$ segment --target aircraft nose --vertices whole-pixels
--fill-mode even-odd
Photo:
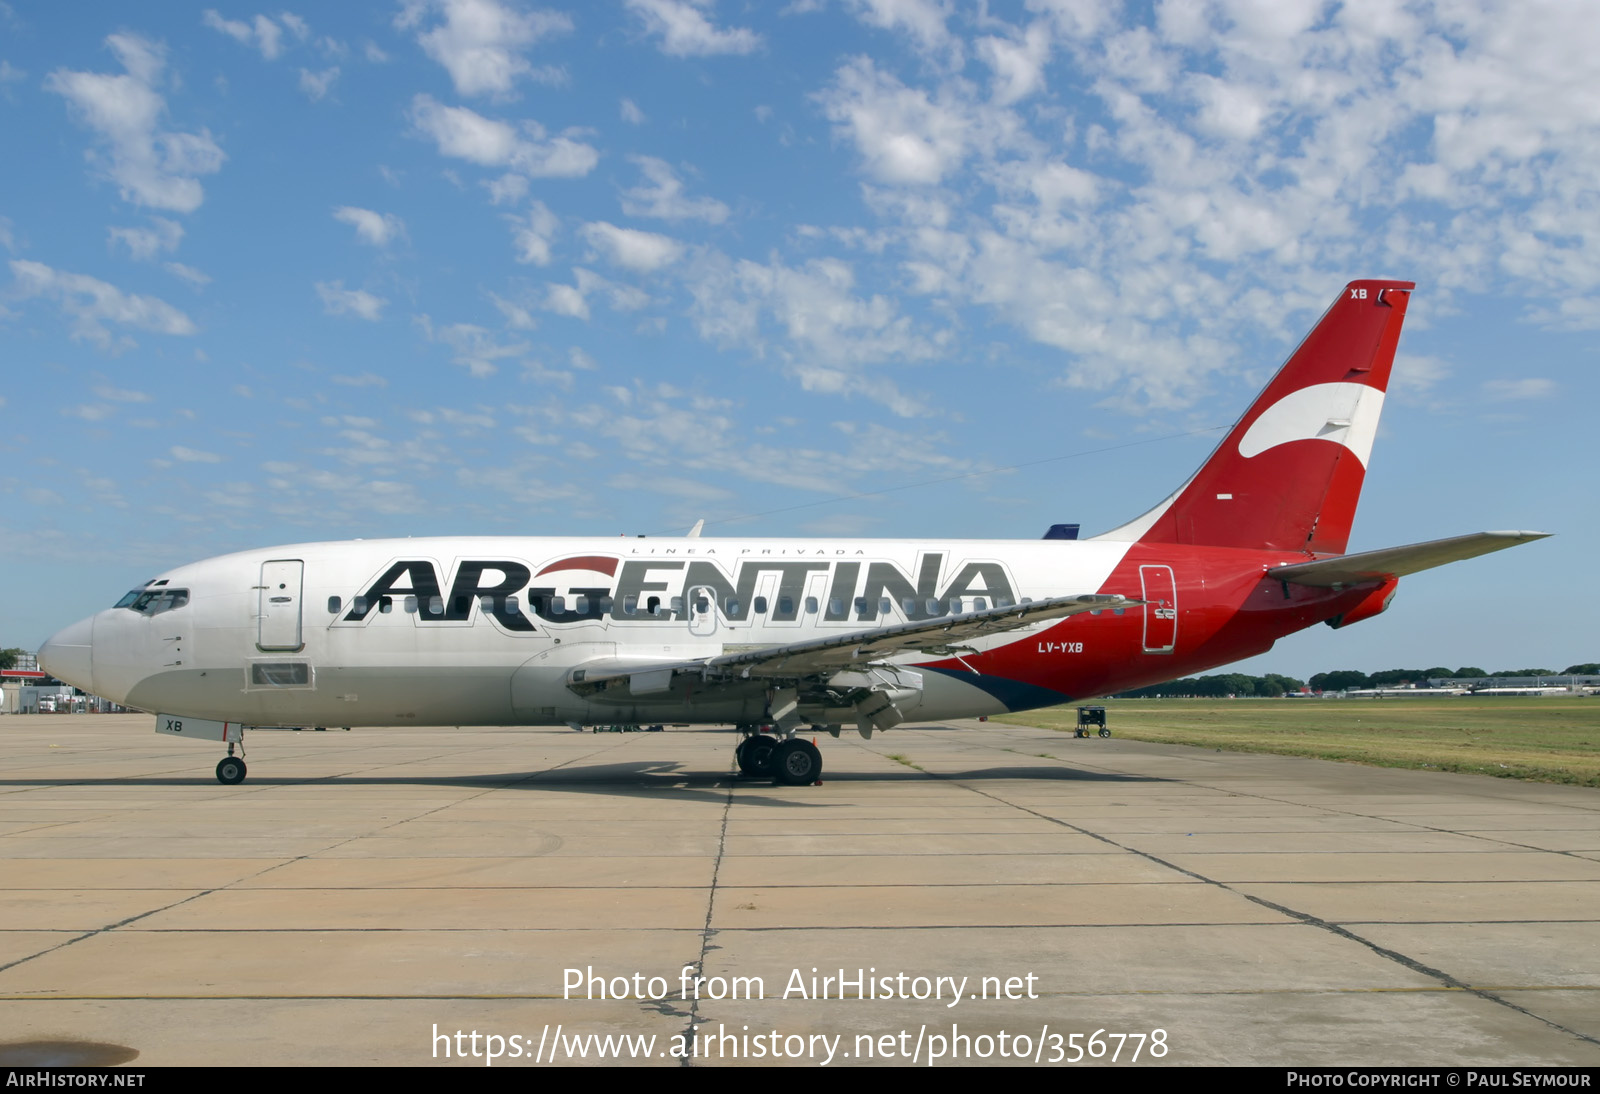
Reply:
[[[39,665],[48,673],[89,693],[94,693],[92,647],[94,621],[92,617],[65,628],[47,640],[38,652]]]

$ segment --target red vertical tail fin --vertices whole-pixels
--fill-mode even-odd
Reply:
[[[1413,282],[1362,279],[1349,284],[1195,475],[1170,498],[1140,518],[1099,538],[1341,554],[1346,549]]]

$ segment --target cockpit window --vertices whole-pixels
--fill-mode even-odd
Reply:
[[[122,598],[115,607],[126,608],[147,616],[152,616],[181,607],[187,604],[189,593],[188,589],[165,588],[151,588],[132,591]]]

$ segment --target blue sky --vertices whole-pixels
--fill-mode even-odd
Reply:
[[[1593,366],[1600,295],[1600,26],[1584,3],[1057,2],[975,5],[889,0],[749,4],[651,0],[568,7],[467,0],[317,6],[33,4],[0,2],[0,361],[0,552],[9,593],[0,644],[31,646],[168,565],[268,543],[392,535],[668,533],[706,517],[708,534],[1033,537],[1058,520],[1099,532],[1143,511],[1183,479],[1347,279],[1389,275],[1419,282],[1352,549],[1494,528],[1538,528],[1560,538],[1407,580],[1391,612],[1354,630],[1294,637],[1249,667],[1292,673],[1416,664],[1555,667],[1596,659]]]

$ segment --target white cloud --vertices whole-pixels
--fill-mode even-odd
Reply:
[[[161,252],[175,250],[184,235],[183,227],[176,222],[158,217],[153,217],[149,228],[125,228],[113,227],[108,230],[109,242],[114,245],[119,242],[126,246],[134,259],[144,261],[157,257]]]
[[[589,302],[591,297],[600,296],[614,311],[625,312],[636,311],[649,303],[649,296],[636,288],[611,281],[583,267],[574,267],[574,284],[547,283],[544,297],[538,306],[553,313],[587,321],[591,314]]]
[[[833,85],[819,96],[827,116],[853,141],[869,173],[881,181],[894,184],[936,184],[961,166],[969,141],[970,122],[961,106],[935,102],[923,91],[907,87],[893,77],[879,72],[872,60],[859,56],[837,70]]]
[[[906,33],[920,52],[930,55],[943,53],[948,55],[950,66],[960,68],[962,52],[960,43],[948,30],[945,21],[948,17],[947,7],[935,0],[850,0],[849,5],[861,21],[878,28]]]
[[[720,224],[729,214],[728,206],[711,198],[689,198],[685,196],[683,184],[669,165],[662,160],[646,156],[631,156],[631,161],[638,165],[645,177],[645,182],[622,193],[621,206],[628,215],[673,220],[693,219]]]
[[[340,74],[340,67],[332,66],[319,72],[313,72],[304,68],[299,69],[299,87],[313,102],[318,101],[325,97]]]
[[[559,227],[559,220],[542,202],[532,201],[524,217],[510,216],[506,218],[513,225],[513,246],[516,260],[521,263],[545,266],[551,262],[551,241]]]
[[[582,228],[582,235],[596,251],[613,263],[639,272],[650,272],[676,261],[683,253],[683,244],[666,236],[638,230],[621,228],[606,222],[591,222]]]
[[[1525,400],[1546,398],[1555,393],[1557,386],[1551,379],[1528,377],[1514,380],[1504,379],[1487,381],[1484,385],[1485,392],[1494,399],[1503,400]]]
[[[79,404],[62,410],[61,413],[65,416],[75,417],[85,421],[96,422],[109,418],[116,411],[112,407],[102,404]]]
[[[106,41],[126,70],[126,75],[112,75],[56,69],[45,81],[45,88],[66,98],[78,119],[98,134],[105,147],[90,154],[89,161],[119,186],[123,199],[138,205],[190,213],[203,202],[203,190],[196,176],[218,171],[225,157],[208,132],[188,133],[160,128],[167,104],[156,88],[165,67],[165,47],[131,34],[113,34]]]
[[[526,342],[500,343],[487,329],[471,324],[456,324],[437,328],[424,316],[418,320],[429,340],[449,346],[452,351],[452,362],[465,368],[475,377],[482,378],[492,375],[497,371],[496,361],[526,355],[530,347]],[[441,411],[447,421],[454,421],[450,411]]]
[[[543,305],[546,310],[562,315],[587,321],[591,315],[584,296],[577,287],[556,283],[552,283],[547,286],[547,294]]]
[[[388,380],[381,376],[368,372],[353,376],[335,374],[329,377],[331,381],[344,386],[357,387],[374,387],[383,388],[388,386]]]
[[[1022,34],[1014,38],[991,36],[979,39],[976,44],[978,55],[993,72],[991,83],[992,97],[998,104],[1009,105],[1031,96],[1045,88],[1044,68],[1050,57],[1051,40],[1047,23],[1040,22],[1032,25]]]
[[[634,102],[631,98],[622,98],[620,106],[620,118],[630,124],[637,125],[643,124],[647,120],[645,114]]]
[[[512,125],[485,117],[467,108],[443,106],[426,94],[419,94],[413,100],[409,115],[416,130],[436,143],[441,154],[485,166],[508,167],[530,177],[581,177],[588,174],[598,162],[598,150],[568,134],[548,137],[543,127],[532,121],[522,122],[523,137]]]
[[[800,267],[790,267],[776,259],[764,264],[709,254],[691,268],[692,315],[702,336],[721,345],[742,345],[759,354],[773,353],[806,390],[837,394],[858,394],[880,402],[902,416],[927,413],[925,405],[904,393],[889,377],[866,373],[873,366],[934,358],[949,342],[950,332],[931,329],[899,311],[894,301],[882,294],[860,295],[856,291],[854,271],[849,264],[830,258],[812,260]]]
[[[361,290],[345,290],[342,279],[331,282],[316,282],[315,287],[327,314],[336,315],[350,314],[369,321],[380,320],[382,309],[387,305],[387,300]]]
[[[528,194],[531,184],[526,176],[508,172],[495,179],[485,180],[481,183],[489,191],[491,203],[495,205],[508,204],[515,204]]]
[[[212,282],[212,277],[202,271],[190,266],[176,262],[167,262],[162,265],[165,270],[196,288],[202,288]]]
[[[377,247],[385,246],[392,240],[405,235],[405,227],[400,218],[392,214],[383,214],[357,207],[343,206],[335,209],[333,215],[336,220],[350,225],[356,229],[358,237],[364,242]]]
[[[111,335],[104,324],[112,323],[158,333],[182,336],[196,334],[197,327],[184,313],[157,298],[126,293],[112,285],[88,276],[60,271],[33,261],[11,260],[10,267],[15,279],[15,294],[22,298],[38,296],[54,300],[63,311],[74,318],[74,337],[86,339],[105,347],[111,346]]]
[[[183,446],[172,446],[169,450],[170,455],[175,459],[181,462],[202,463],[217,463],[222,462],[222,457],[214,453],[193,449]]]
[[[119,389],[106,385],[97,385],[92,389],[98,397],[116,402],[133,403],[144,403],[153,401],[153,397],[147,393],[135,390]]]
[[[670,56],[687,57],[726,54],[748,54],[761,47],[761,36],[746,28],[718,29],[704,14],[711,6],[710,0],[626,0],[626,6],[642,21],[646,33],[660,38],[660,51]]]
[[[416,37],[425,53],[448,71],[458,94],[508,96],[519,78],[531,78],[545,82],[560,82],[560,71],[547,66],[535,69],[521,53],[544,38],[573,29],[571,19],[562,13],[540,10],[524,12],[495,0],[408,0],[395,24],[403,30],[434,23]]]
[[[530,311],[521,305],[491,292],[488,294],[492,302],[501,313],[505,320],[507,325],[513,329],[525,330],[534,329],[537,324]]]
[[[5,60],[0,60],[0,84],[24,80],[27,74],[25,70],[18,69]]]
[[[282,40],[284,28],[268,16],[258,14],[249,22],[225,19],[217,11],[209,9],[203,13],[203,24],[229,36],[244,45],[258,49],[265,60],[275,60],[282,52]],[[300,32],[297,36],[303,39],[305,35],[305,24],[296,17],[285,14],[285,26],[298,26]],[[295,20],[292,25],[287,20]]]

